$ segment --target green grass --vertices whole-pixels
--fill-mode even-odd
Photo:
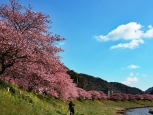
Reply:
[[[6,84],[0,87],[0,115],[65,115],[69,115],[68,112],[68,105],[69,101],[63,102],[62,100],[58,99],[54,99],[53,97],[45,95],[45,96],[40,94],[36,94],[32,92],[28,92],[20,89],[15,86],[10,85],[8,84]],[[101,100],[74,100],[73,102],[76,104],[75,109],[76,115],[84,114],[85,115],[117,115],[116,112],[116,110],[126,108],[136,107],[145,106],[153,106],[153,102],[151,101],[144,100],[134,101],[121,101]],[[8,93],[7,88],[9,86],[11,87],[11,89]],[[21,90],[21,95],[20,93]]]

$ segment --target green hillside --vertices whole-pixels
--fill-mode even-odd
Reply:
[[[62,100],[56,99],[50,96],[37,93],[33,92],[28,92],[21,89],[16,86],[9,84],[4,83],[6,82],[0,81],[0,115],[68,115],[68,105],[69,101],[63,102]],[[141,106],[153,106],[153,103],[150,101],[146,101],[146,100],[130,102],[131,101],[121,101],[101,100],[73,100],[76,106],[75,107],[76,114],[74,115],[82,115],[80,114],[89,115],[117,115],[116,111],[125,108]],[[8,91],[8,87],[10,87],[10,91]]]
[[[79,87],[89,91],[90,90],[97,90],[99,91],[103,90],[101,91],[109,90],[113,90],[115,92],[120,92],[128,94],[141,94],[145,93],[143,91],[139,89],[134,87],[130,87],[126,85],[116,82],[107,82],[107,81],[100,78],[95,77],[90,75],[78,73],[74,72],[76,71],[70,70],[69,69],[68,73],[77,85]]]

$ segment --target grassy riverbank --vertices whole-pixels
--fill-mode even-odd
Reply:
[[[40,94],[35,95],[37,94],[30,92],[30,93],[26,91],[20,89],[16,87],[12,87],[10,91],[8,93],[7,88],[0,88],[0,115],[63,115],[67,113],[68,109],[68,101],[64,102],[60,100],[56,99],[53,98],[48,96],[44,96]],[[78,100],[74,100],[75,106],[76,115],[84,114],[85,115],[117,115],[116,111],[125,108],[137,107],[144,106],[153,106],[153,102],[145,100],[133,101],[121,101],[101,100]]]

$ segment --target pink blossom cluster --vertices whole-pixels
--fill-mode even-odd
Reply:
[[[83,90],[85,89],[77,88],[78,90],[78,97],[76,98],[83,99],[105,99],[106,100],[107,99],[107,95],[102,91],[94,91],[96,90],[87,91]]]
[[[110,97],[109,99],[114,100],[153,100],[153,95],[149,94],[134,94],[136,95],[131,94],[119,93],[113,93]]]

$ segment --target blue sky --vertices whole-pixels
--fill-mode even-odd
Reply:
[[[53,23],[50,25],[53,27],[49,30],[54,34],[58,34],[62,37],[66,38],[66,41],[59,43],[58,46],[63,48],[65,51],[59,55],[63,56],[61,60],[69,69],[76,71],[78,73],[83,73],[97,77],[99,77],[109,82],[117,82],[125,84],[132,87],[136,87],[144,91],[145,90],[153,86],[152,82],[153,80],[153,26],[153,4],[152,0],[87,0],[19,0],[20,4],[26,5],[30,4],[33,8],[34,11],[41,11],[49,15]],[[9,0],[1,0],[0,4],[4,3],[8,3]]]

